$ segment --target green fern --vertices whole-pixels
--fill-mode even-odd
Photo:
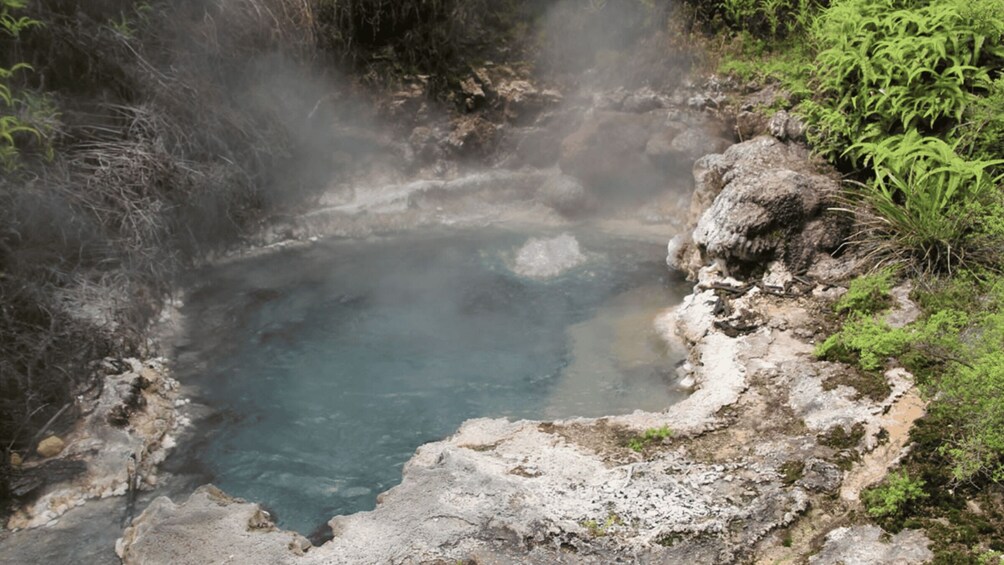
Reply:
[[[867,157],[868,143],[876,143],[888,135],[897,135],[914,130],[929,135],[948,137],[973,103],[993,85],[992,74],[1004,61],[1004,13],[987,7],[994,3],[990,0],[967,2],[956,0],[847,0],[833,4],[813,25],[812,36],[819,50],[816,62],[819,97],[815,103],[806,105],[803,109],[816,126],[812,140],[822,152],[833,158],[844,155],[859,163]]]
[[[26,98],[16,94],[10,82],[16,73],[23,70],[32,70],[28,64],[18,63],[8,68],[0,67],[0,168],[7,170],[15,169],[19,163],[20,152],[18,148],[19,136],[34,137],[39,143],[43,141],[43,131],[19,113],[17,108],[26,106]],[[39,25],[38,21],[22,16],[15,16],[14,11],[25,7],[25,0],[0,0],[0,30],[16,39],[23,30]]]

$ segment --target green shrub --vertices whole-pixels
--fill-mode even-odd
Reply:
[[[657,428],[651,428],[646,430],[640,435],[628,440],[627,446],[634,451],[641,452],[651,443],[660,442],[672,436],[672,432],[667,425]]]
[[[894,472],[889,474],[884,482],[880,485],[863,491],[861,497],[869,515],[876,518],[882,518],[900,516],[912,505],[929,497],[923,489],[925,482],[913,479],[905,472]]]
[[[1004,277],[963,272],[935,289],[918,293],[917,300],[930,313],[910,327],[912,354],[925,360],[926,370],[918,374],[933,400],[929,408],[932,417],[945,424],[938,452],[950,462],[952,478],[961,482],[982,479],[1004,483]]]
[[[766,49],[758,49],[758,44],[754,43],[751,50],[749,42],[740,41],[719,63],[718,72],[738,79],[743,82],[770,83],[777,83],[791,95],[791,102],[802,101],[812,95],[810,83],[814,68],[813,55],[804,42],[797,42],[788,47],[776,50]]]
[[[726,30],[731,33],[747,36],[754,39],[775,41],[799,35],[809,28],[816,14],[829,3],[828,0],[684,0],[697,24],[704,29],[710,31]]]
[[[976,159],[992,159],[1001,157],[1004,150],[1004,113],[1000,112],[1004,105],[1004,76],[998,75],[985,93],[973,100],[967,108],[963,123],[959,124],[952,133],[950,137],[957,138],[964,154]]]
[[[834,308],[837,313],[859,313],[866,314],[875,313],[888,308],[891,304],[890,292],[895,271],[891,269],[883,269],[875,273],[860,277],[851,282],[847,292],[835,303]]]
[[[968,481],[981,476],[995,482],[1004,482],[1004,352],[994,351],[978,357],[971,362],[960,363],[955,369],[948,372],[938,384],[939,398],[932,410],[950,418],[955,424],[948,432],[947,442],[941,448],[942,454],[947,455],[953,462],[952,476],[959,481]],[[1004,315],[1000,315],[995,322],[1004,323]]]
[[[863,370],[872,371],[881,369],[887,359],[903,352],[913,339],[907,331],[892,328],[872,316],[854,313],[850,315],[840,330],[818,345],[815,351],[817,357],[831,360],[858,364]]]

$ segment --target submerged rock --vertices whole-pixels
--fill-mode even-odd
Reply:
[[[571,234],[564,234],[548,239],[532,238],[518,251],[513,269],[515,273],[529,278],[540,279],[552,278],[580,265],[586,261],[586,256],[581,252],[578,241]]]

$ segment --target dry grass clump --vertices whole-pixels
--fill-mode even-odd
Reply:
[[[324,92],[309,66],[316,53],[315,12],[312,0],[191,0],[166,4],[119,0],[37,0],[23,10],[43,24],[12,42],[0,40],[0,66],[13,56],[34,66],[15,85],[24,92],[45,93],[53,108],[48,139],[53,155],[22,144],[19,170],[0,176],[0,449],[0,507],[4,498],[10,450],[26,451],[36,431],[58,413],[69,422],[74,395],[94,381],[90,362],[105,355],[132,355],[143,350],[145,328],[180,267],[214,249],[236,243],[266,215],[301,199],[332,171],[327,170],[284,183],[283,172],[302,169],[303,153],[323,144],[326,124],[312,124],[306,117]]]

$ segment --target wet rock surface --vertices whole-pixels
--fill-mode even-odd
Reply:
[[[9,529],[34,528],[52,523],[69,510],[79,506],[90,499],[123,495],[141,489],[150,488],[157,483],[156,468],[174,444],[174,436],[183,422],[177,411],[179,403],[178,383],[169,377],[162,359],[145,360],[127,359],[118,363],[106,362],[104,370],[109,371],[96,398],[80,397],[81,409],[85,416],[64,440],[59,441],[65,445],[56,452],[53,441],[43,442],[47,459],[40,461],[27,460],[20,469],[31,482],[22,494],[35,498],[12,515],[6,524]]]

